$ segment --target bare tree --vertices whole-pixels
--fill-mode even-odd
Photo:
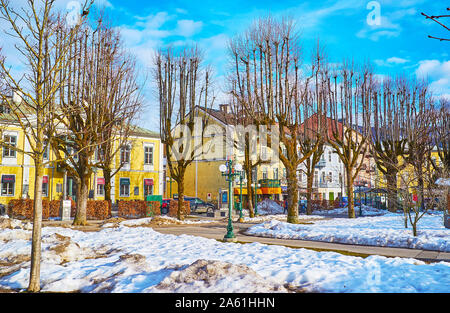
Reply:
[[[160,129],[161,141],[164,145],[167,164],[172,178],[178,183],[178,204],[177,219],[184,220],[184,180],[186,169],[195,159],[201,156],[203,152],[202,145],[203,132],[207,124],[207,119],[203,118],[200,126],[196,122],[196,106],[202,107],[205,112],[212,106],[214,99],[211,88],[211,68],[202,68],[202,54],[197,47],[187,48],[176,51],[170,48],[165,51],[161,50],[156,54],[154,62],[155,66],[154,76],[159,96],[160,120]]]
[[[100,141],[95,153],[95,166],[102,169],[105,182],[105,200],[111,201],[111,184],[113,177],[123,168],[124,162],[122,158],[118,165],[115,161],[117,156],[125,146],[129,144],[131,135],[135,130],[133,123],[136,118],[138,113],[142,111],[143,105],[143,101],[141,92],[142,88],[142,84],[138,82],[138,73],[134,57],[126,53],[122,45],[122,41],[120,33],[106,24],[103,13],[99,18],[99,23],[98,27],[105,27],[110,30],[107,34],[105,47],[103,53],[103,59],[100,61],[98,73],[99,77],[99,84],[96,86],[98,94],[98,99],[103,105],[103,115],[106,117],[100,121],[104,123],[101,127]]]
[[[430,16],[422,12],[420,14],[426,17],[426,19],[430,19],[438,24],[448,31],[450,31],[450,28],[443,23],[440,22],[439,19],[444,18],[449,18],[450,16],[449,14],[445,15]],[[428,38],[440,40],[438,41],[450,41],[450,38],[435,37],[435,36],[428,35]],[[450,8],[447,8],[447,11],[450,11]]]
[[[395,82],[386,79],[382,86],[383,90],[379,92],[377,99],[374,103],[374,125],[372,133],[373,153],[378,170],[382,173],[386,180],[386,186],[388,197],[388,211],[395,212],[399,206],[397,189],[398,173],[406,167],[407,147],[407,140],[405,132],[406,112],[407,102],[411,100],[408,94],[409,91],[405,79],[398,78]]]
[[[234,72],[236,87],[232,94],[253,120],[259,125],[265,125],[275,134],[279,137],[278,157],[286,168],[288,188],[288,223],[298,223],[298,188],[297,169],[300,164],[311,155],[318,145],[311,151],[305,154],[300,151],[298,144],[298,137],[302,135],[302,122],[314,114],[321,114],[322,108],[315,103],[309,93],[312,77],[302,78],[301,73],[300,39],[292,19],[286,18],[278,21],[271,17],[257,19],[244,35],[236,37],[229,50],[234,62]]]
[[[8,0],[0,0],[0,18],[11,26],[8,34],[17,39],[16,51],[24,57],[27,71],[21,78],[14,77],[11,68],[6,65],[5,58],[0,58],[0,80],[4,81],[9,90],[17,92],[20,96],[20,101],[16,102],[5,94],[1,94],[2,99],[25,135],[31,151],[19,150],[16,146],[2,140],[2,146],[29,155],[34,162],[35,172],[34,206],[30,278],[28,290],[32,292],[38,292],[40,288],[41,229],[42,225],[42,187],[44,163],[43,154],[47,147],[53,140],[53,136],[56,126],[54,118],[58,113],[54,104],[55,95],[65,78],[60,72],[67,64],[68,45],[65,43],[74,36],[78,29],[78,24],[71,28],[69,32],[62,34],[61,30],[64,26],[64,18],[55,16],[54,1],[46,0],[38,4],[33,1],[27,1],[28,6],[19,10],[12,7]],[[86,2],[82,9],[88,10],[91,4]]]
[[[341,71],[334,78],[334,91],[332,97],[330,97],[330,108],[332,119],[328,126],[327,141],[335,150],[343,164],[345,169],[346,191],[348,198],[348,218],[355,218],[354,203],[353,199],[354,183],[365,161],[364,159],[369,150],[370,145],[371,117],[371,108],[373,103],[376,99],[376,93],[374,76],[369,66],[363,67],[360,71],[356,71],[353,64],[344,62]],[[338,77],[340,86],[338,91]]]
[[[77,180],[77,208],[73,225],[86,225],[86,211],[89,189],[89,180],[92,175],[94,167],[103,165],[95,160],[96,151],[100,154],[107,151],[106,145],[120,140],[121,133],[134,115],[139,104],[135,97],[137,90],[133,70],[134,64],[125,58],[120,47],[120,36],[114,29],[102,23],[102,18],[96,20],[94,31],[86,24],[70,43],[70,63],[62,71],[67,78],[67,83],[60,88],[58,95],[59,105],[57,109],[64,113],[58,121],[64,128],[66,133],[61,133],[53,143],[54,151],[59,154],[61,159],[66,155],[74,155],[65,162],[59,164]],[[105,149],[96,150],[98,147]]]

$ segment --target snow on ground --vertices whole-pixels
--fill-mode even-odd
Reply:
[[[104,228],[96,232],[86,232],[60,227],[44,227],[42,231],[42,243],[41,284],[43,291],[64,292],[72,291],[129,293],[152,292],[238,292],[262,292],[283,291],[283,287],[296,288],[312,292],[450,292],[450,263],[444,262],[428,264],[414,259],[391,258],[372,256],[365,258],[348,256],[333,252],[318,252],[306,249],[294,249],[277,245],[225,243],[210,239],[185,235],[176,236],[158,233],[149,227],[120,225],[115,228]],[[22,224],[13,228],[0,228],[0,288],[24,289],[28,286],[31,231]]]
[[[271,237],[289,239],[297,239],[354,244],[377,246],[412,248],[450,252],[450,229],[445,228],[441,214],[426,214],[418,221],[418,236],[414,237],[412,233],[412,227],[405,229],[404,224],[403,214],[390,213],[386,213],[382,216],[359,217],[354,219],[342,218],[327,219],[314,221],[314,225],[304,224],[291,224],[275,219],[250,227],[247,231],[248,234],[267,237]]]
[[[347,207],[344,207],[340,208],[331,209],[323,210],[314,210],[313,214],[326,215],[341,215],[348,216],[348,209]],[[386,214],[389,211],[385,210],[380,210],[376,208],[362,204],[361,208],[362,214],[362,216],[377,216]],[[357,216],[359,216],[360,206],[355,204],[354,208],[356,217]]]
[[[259,202],[258,201],[257,208],[258,214],[263,215],[283,214],[284,212],[284,208],[275,201],[270,199],[265,199]]]
[[[245,216],[244,218],[244,222],[248,223],[261,222],[274,220],[278,220],[286,222],[287,218],[287,214],[274,214],[272,215],[263,215],[252,218]],[[299,220],[313,220],[326,218],[324,216],[314,215],[300,215],[298,216]]]

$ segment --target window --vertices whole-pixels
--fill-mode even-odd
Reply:
[[[96,189],[97,195],[103,196],[104,194],[104,185],[102,184],[97,184],[97,191]]]
[[[62,193],[62,184],[58,183],[57,185],[56,183],[56,192],[58,193]]]
[[[153,179],[144,179],[144,198],[145,200],[146,196],[154,194],[153,193],[153,183],[154,185]]]
[[[342,184],[343,181],[342,180],[342,173],[339,173],[339,184],[343,185]]]
[[[13,135],[5,135],[4,137],[4,141],[7,145],[15,147],[17,143],[17,136]],[[16,151],[5,146],[3,149],[3,157],[8,157],[15,158],[16,156]]]
[[[4,196],[14,196],[15,182],[15,176],[13,175],[2,175],[1,180],[1,195]]]
[[[267,179],[268,177],[268,173],[267,168],[263,168],[262,173],[262,177],[263,179]]]
[[[330,150],[328,154],[329,158],[328,157],[330,163],[332,160],[332,153]]]
[[[151,146],[145,146],[144,149],[144,164],[149,165],[153,165],[153,147]]]
[[[0,113],[4,113],[7,114],[11,113],[11,109],[8,106],[4,105],[0,105]]]
[[[120,178],[120,189],[119,193],[121,197],[126,197],[130,196],[130,179],[128,178]]]
[[[48,197],[48,176],[43,176],[42,185],[42,196],[44,197]]]
[[[122,146],[120,156],[121,163],[130,163],[130,155],[131,149],[130,145],[124,145],[126,146]]]
[[[277,179],[279,179],[278,176],[278,168],[274,168],[273,171],[273,179],[279,180]]]
[[[329,172],[328,177],[328,181],[331,182],[332,182],[333,178],[332,176],[332,172]]]
[[[46,143],[44,144],[45,148],[43,154],[43,158],[44,160],[48,160],[49,158],[49,147],[48,143]]]

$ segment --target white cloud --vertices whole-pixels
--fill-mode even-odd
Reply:
[[[435,59],[433,60],[423,60],[418,63],[418,66],[415,72],[417,78],[422,79],[428,80],[430,83],[430,87],[434,94],[438,96],[449,95],[450,93],[450,61],[440,61]]]
[[[389,63],[399,64],[403,64],[409,62],[409,60],[397,57],[390,57],[392,58],[388,58],[387,61]]]
[[[175,34],[178,35],[189,38],[201,31],[202,27],[203,27],[203,23],[200,21],[197,22],[192,20],[178,20],[177,23],[177,29],[175,30]]]

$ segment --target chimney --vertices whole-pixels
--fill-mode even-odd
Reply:
[[[220,111],[224,113],[228,113],[228,104],[222,104],[218,106],[220,107]]]

